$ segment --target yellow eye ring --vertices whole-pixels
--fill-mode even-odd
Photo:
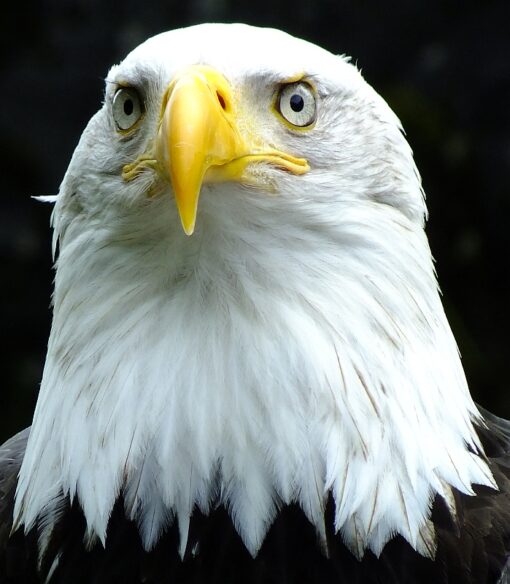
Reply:
[[[299,81],[281,85],[277,94],[274,106],[276,110],[287,124],[292,128],[301,130],[308,129],[313,126],[316,120],[317,108],[316,94],[311,85],[303,81]]]
[[[138,121],[142,118],[144,111],[144,104],[137,90],[132,87],[119,87],[114,96],[112,102],[112,114],[116,127],[119,132],[124,133],[134,128]]]

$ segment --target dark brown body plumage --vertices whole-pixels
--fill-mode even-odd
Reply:
[[[314,529],[299,508],[292,506],[281,509],[257,557],[251,558],[236,532],[226,510],[219,505],[207,517],[197,511],[192,518],[188,546],[183,561],[178,554],[178,531],[176,526],[168,530],[151,553],[143,552],[136,526],[124,517],[122,500],[118,501],[110,520],[106,548],[99,543],[86,551],[83,542],[85,520],[77,504],[67,508],[54,532],[46,555],[38,569],[37,536],[34,530],[26,536],[19,531],[11,535],[13,503],[17,477],[29,431],[21,432],[0,448],[0,583],[37,583],[45,581],[57,553],[60,558],[51,579],[52,583],[93,584],[184,583],[209,584],[385,584],[510,584],[510,574],[507,565],[510,548],[510,423],[484,412],[487,426],[478,430],[500,491],[478,486],[474,497],[455,493],[457,513],[453,518],[442,498],[437,497],[433,505],[432,520],[436,527],[438,545],[435,559],[431,560],[418,555],[405,540],[397,536],[387,545],[378,559],[369,551],[360,562],[350,553],[333,530],[333,501],[326,510],[326,523],[329,527],[327,551],[318,545]]]

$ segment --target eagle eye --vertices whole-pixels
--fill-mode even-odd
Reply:
[[[277,99],[277,108],[282,117],[293,126],[301,128],[307,127],[313,124],[316,118],[316,100],[315,93],[309,84],[302,81],[281,85]]]
[[[130,87],[120,87],[116,92],[113,98],[112,107],[113,117],[117,128],[120,132],[130,130],[139,120],[143,114],[143,102],[137,90]]]

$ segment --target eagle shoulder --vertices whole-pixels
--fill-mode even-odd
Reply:
[[[295,507],[281,510],[258,556],[254,559],[247,553],[225,510],[216,507],[207,517],[195,512],[190,525],[190,550],[182,561],[178,555],[178,535],[175,524],[162,538],[152,553],[144,553],[134,525],[123,514],[123,503],[119,501],[111,518],[106,548],[98,546],[88,550],[83,546],[85,523],[80,509],[73,505],[67,507],[62,524],[54,533],[53,550],[60,550],[55,582],[74,581],[78,564],[85,583],[92,576],[103,582],[116,581],[117,576],[130,577],[133,582],[145,581],[156,582],[164,581],[174,572],[182,575],[184,581],[191,574],[200,581],[207,581],[205,574],[213,571],[225,575],[234,564],[236,575],[242,574],[256,583],[267,581],[268,573],[293,574],[289,581],[300,582],[301,571],[312,570],[308,581],[325,583],[343,581],[369,583],[374,582],[442,582],[455,581],[472,584],[479,581],[510,584],[508,561],[510,534],[510,423],[481,409],[484,422],[477,429],[500,491],[475,487],[476,497],[455,493],[457,517],[446,521],[447,509],[443,509],[437,497],[432,516],[438,535],[438,551],[435,561],[420,556],[400,537],[388,543],[379,559],[368,552],[361,562],[350,554],[332,527],[332,500],[329,505],[328,553],[324,554],[316,542],[313,527]],[[29,432],[27,428],[0,447],[0,576],[8,575],[7,582],[38,582],[42,574],[35,569],[36,540],[19,532],[10,538],[14,497],[18,475]],[[42,567],[42,573],[47,575],[51,569],[51,553]]]
[[[24,566],[24,562],[22,557],[15,558],[19,553],[24,554],[24,550],[19,548],[15,543],[17,538],[10,538],[12,527],[14,500],[19,470],[23,459],[30,430],[29,427],[9,439],[0,448],[0,576],[9,578],[9,574],[13,565]]]
[[[478,406],[483,419],[475,424],[490,469],[498,487],[497,491],[486,486],[473,485],[475,496],[471,496],[455,493],[457,513],[455,529],[437,529],[443,554],[449,565],[455,565],[454,556],[458,556],[460,565],[467,568],[473,582],[494,582],[498,584],[510,584],[510,422],[497,416]]]

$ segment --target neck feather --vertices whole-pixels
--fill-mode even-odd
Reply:
[[[90,537],[104,539],[114,501],[123,493],[127,514],[138,521],[144,545],[150,549],[173,516],[179,522],[182,551],[186,547],[188,521],[195,505],[205,512],[218,500],[226,505],[247,548],[255,555],[281,503],[298,502],[324,539],[324,507],[330,491],[336,503],[335,527],[358,558],[369,548],[378,555],[389,538],[398,532],[423,555],[434,555],[435,537],[429,518],[432,498],[438,493],[451,502],[451,487],[472,495],[472,483],[495,486],[472,424],[479,415],[469,395],[457,349],[439,299],[428,246],[423,230],[383,205],[348,203],[336,225],[290,225],[287,234],[262,232],[252,212],[249,224],[220,229],[204,216],[201,230],[191,239],[162,232],[156,216],[142,243],[122,236],[122,231],[100,233],[78,219],[68,225],[61,243],[54,300],[54,319],[39,401],[18,487],[15,515],[18,524],[52,523],[64,497],[78,497],[86,518]]]

